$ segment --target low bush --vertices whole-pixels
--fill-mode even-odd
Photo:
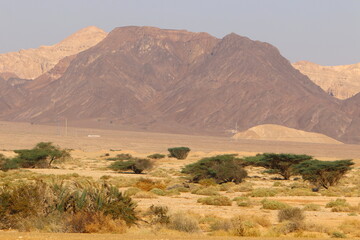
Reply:
[[[219,195],[218,188],[217,188],[213,186],[212,187],[202,188],[196,188],[190,192],[193,194],[202,195],[212,196]]]
[[[54,230],[76,232],[99,232],[106,231],[113,226],[117,226],[123,231],[125,224],[132,225],[138,220],[135,210],[136,204],[127,196],[118,191],[118,189],[109,185],[100,185],[88,182],[88,185],[83,186],[78,183],[71,184],[67,183],[55,184],[48,184],[42,181],[37,181],[33,183],[26,183],[10,185],[0,188],[0,229],[19,229],[20,226],[24,226],[23,222],[33,223],[33,226],[27,226],[27,228],[37,228],[44,229],[43,223],[51,223],[51,219],[58,219],[63,222],[58,223],[58,227],[62,225],[61,229],[53,228]],[[102,226],[98,225],[100,222],[104,222]]]
[[[273,200],[263,199],[261,202],[263,210],[264,209],[275,210],[279,210],[291,207],[289,205],[278,201]]]
[[[201,179],[199,182],[200,185],[208,187],[211,186],[216,186],[217,184],[215,180],[213,179]]]
[[[276,195],[277,193],[277,191],[273,189],[269,188],[257,188],[253,190],[252,191],[249,195],[252,197],[272,197]]]
[[[158,195],[155,194],[151,192],[141,191],[133,195],[133,198],[140,198],[149,199],[158,198]]]
[[[160,196],[165,196],[166,194],[167,193],[163,190],[158,188],[154,188],[150,190],[150,192]]]
[[[117,161],[113,163],[109,166],[109,168],[115,171],[126,171],[131,170],[136,174],[141,174],[144,170],[148,170],[154,167],[152,166],[154,165],[152,161],[148,159],[134,158],[126,161]]]
[[[331,237],[334,238],[346,238],[347,237],[344,233],[336,231],[337,232],[332,232]]]
[[[179,231],[191,233],[199,232],[200,230],[199,225],[197,219],[189,214],[183,213],[184,212],[179,212],[170,216],[170,221],[169,228],[172,229]]]
[[[200,198],[196,201],[199,203],[206,205],[226,206],[231,206],[232,204],[231,200],[228,197],[224,196],[212,196],[210,197]]]
[[[135,187],[131,187],[127,189],[124,193],[124,194],[128,196],[132,196],[141,191],[143,191],[139,188]]]
[[[128,160],[133,159],[133,156],[131,154],[125,153],[120,153],[122,154],[117,154],[116,156],[111,158],[107,158],[106,160],[113,161],[124,160]]]
[[[165,155],[164,154],[154,153],[156,154],[152,154],[148,156],[147,157],[147,158],[154,159],[160,159],[165,158]]]
[[[145,191],[149,191],[155,188],[157,188],[163,190],[166,188],[166,185],[160,181],[158,180],[154,180],[147,178],[141,178],[133,185],[136,187],[140,189]]]
[[[238,206],[243,207],[248,207],[252,206],[252,204],[251,200],[247,197],[236,197],[232,200],[236,202]]]
[[[178,159],[186,159],[190,151],[190,148],[186,147],[173,147],[175,148],[170,148],[168,149],[169,153],[169,157],[177,158]]]
[[[247,219],[242,216],[238,216],[231,219],[232,224],[232,228],[231,230],[232,234],[236,236],[253,237],[259,237],[261,234],[258,225],[253,221],[251,219]]]
[[[304,220],[305,218],[305,216],[303,210],[299,208],[295,207],[290,207],[292,208],[288,208],[280,209],[278,213],[278,218],[279,222],[288,221],[292,221],[299,222]]]
[[[321,209],[320,205],[314,204],[306,204],[303,209],[305,211],[320,211]]]
[[[169,218],[168,212],[169,210],[167,206],[161,206],[151,205],[145,215],[149,217],[150,219],[149,223],[153,225],[156,224],[166,225],[170,223],[170,216]]]
[[[350,234],[354,237],[360,237],[360,220],[358,219],[348,219],[344,221],[343,221],[339,227],[339,229],[343,231],[346,234]]]
[[[331,201],[326,204],[325,208],[331,208],[331,211],[334,212],[346,212],[350,211],[350,207],[351,207],[349,203],[347,203],[346,199],[336,199],[335,201]]]

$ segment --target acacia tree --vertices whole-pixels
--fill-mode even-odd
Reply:
[[[183,168],[182,172],[192,175],[192,181],[197,182],[202,179],[207,179],[212,178],[218,183],[232,182],[239,183],[247,176],[247,172],[243,168],[243,161],[235,157],[235,155],[230,154],[226,155],[220,155],[212,157],[202,159],[195,163],[187,165]]]
[[[53,162],[57,160],[62,160],[71,156],[68,149],[62,149],[58,146],[54,146],[51,142],[39,142],[34,148],[30,149],[15,150],[13,151],[19,155],[13,159],[8,160],[16,164],[20,167],[28,168],[39,167],[50,167]]]
[[[313,184],[317,187],[323,187],[327,189],[331,186],[336,185],[345,174],[353,168],[351,166],[355,164],[352,160],[348,160],[326,161],[313,160],[311,161],[306,161],[302,162],[295,166],[295,170],[300,174],[305,181],[308,181]]]
[[[288,180],[291,176],[295,174],[294,170],[294,166],[304,161],[312,160],[312,157],[307,155],[285,154],[267,153],[259,154],[254,157],[248,157],[244,159],[244,160],[247,165],[258,166],[266,168],[271,170],[270,173],[275,174],[279,174],[284,177],[285,180]]]

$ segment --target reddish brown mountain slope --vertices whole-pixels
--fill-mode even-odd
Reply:
[[[260,124],[272,123],[303,130],[322,133],[340,140],[345,138],[351,142],[358,141],[351,138],[349,130],[353,115],[344,110],[342,102],[331,97],[298,71],[294,69],[288,61],[282,57],[277,49],[266,43],[255,41],[232,33],[220,40],[205,33],[193,33],[185,31],[165,30],[147,27],[125,27],[115,29],[100,43],[86,51],[80,53],[70,61],[65,61],[64,68],[59,67],[61,74],[50,73],[42,80],[36,81],[27,87],[30,94],[26,104],[16,111],[9,112],[2,117],[11,120],[28,120],[42,122],[52,122],[58,118],[66,118],[70,121],[105,119],[110,120],[116,125],[150,130],[189,133],[223,134],[237,123],[241,131]]]
[[[3,113],[7,111],[12,110],[18,107],[22,104],[25,97],[25,96],[24,92],[15,87],[11,86],[8,82],[1,78],[0,79],[0,112]]]

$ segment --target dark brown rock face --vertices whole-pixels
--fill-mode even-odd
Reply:
[[[345,107],[343,102],[330,96],[306,77],[292,67],[276,48],[266,43],[255,41],[231,33],[221,40],[204,33],[193,33],[185,31],[165,30],[148,27],[124,27],[115,29],[101,42],[95,46],[74,56],[63,60],[52,70],[24,87],[29,94],[24,104],[15,110],[8,111],[1,119],[34,121],[46,123],[51,122],[60,117],[66,118],[70,121],[90,121],[96,119],[108,119],[119,125],[145,130],[190,133],[215,134],[222,135],[237,124],[241,131],[256,125],[270,123],[310,131],[322,133],[334,138],[351,142],[360,142],[360,139],[351,138],[354,115],[350,109],[357,104],[350,103]],[[360,126],[360,122],[354,126]]]

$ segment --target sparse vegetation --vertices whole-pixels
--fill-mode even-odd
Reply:
[[[190,151],[191,151],[190,148],[186,147],[175,147],[173,148],[168,148],[169,153],[169,157],[171,157],[179,159],[186,159]]]

